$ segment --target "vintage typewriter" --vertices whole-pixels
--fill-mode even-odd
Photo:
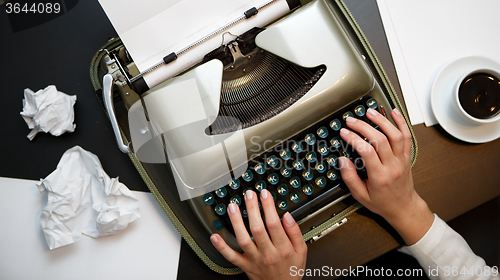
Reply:
[[[96,80],[104,75],[103,88],[97,85],[98,95],[102,94],[120,147],[125,153],[138,153],[127,111],[139,108],[150,129],[157,131],[153,138],[165,163],[148,163],[132,157],[139,171],[169,217],[199,256],[213,269],[222,273],[232,273],[234,268],[207,241],[210,234],[218,232],[232,248],[239,249],[226,209],[229,202],[238,204],[246,221],[244,196],[246,190],[260,191],[265,188],[272,194],[279,216],[289,211],[301,226],[305,239],[313,241],[320,238],[347,221],[347,216],[360,207],[343,182],[338,167],[338,157],[345,156],[353,160],[361,177],[367,177],[363,162],[355,150],[341,139],[339,132],[348,116],[366,121],[379,129],[364,116],[368,107],[377,110],[384,115],[396,106],[388,92],[375,62],[346,15],[342,2],[318,0],[302,6],[295,4],[291,13],[262,28],[251,28],[245,33],[234,35],[234,40],[206,54],[201,61],[179,75],[149,89],[145,84],[126,49],[118,39],[111,40],[94,59],[101,67],[92,74]],[[217,154],[212,146],[197,154],[192,135],[180,129],[172,129],[172,123],[184,121],[198,109],[190,109],[188,95],[169,90],[195,81],[203,101],[197,105],[213,117],[202,121],[194,128],[196,137],[224,137],[226,174],[211,157]],[[186,199],[176,189],[188,188],[207,184],[201,192]],[[233,147],[243,143],[243,151],[233,152]],[[165,59],[166,64],[176,58],[175,54]],[[132,147],[127,143],[122,136],[132,140]],[[225,137],[236,134],[240,137]]]

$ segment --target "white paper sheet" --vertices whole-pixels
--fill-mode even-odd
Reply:
[[[424,0],[377,0],[382,20],[402,90],[409,113],[412,125],[424,122],[428,126],[437,124],[430,105],[430,98],[431,88],[435,77],[442,67],[451,61],[467,55],[479,55],[500,62],[500,37],[496,30],[500,25],[500,18],[497,14],[500,10],[500,1],[494,0],[442,0],[438,1]]]
[[[40,219],[40,224],[45,236],[48,245],[51,250],[74,243],[82,238],[82,234],[95,238],[112,235],[126,228],[128,224],[140,218],[140,213],[138,200],[128,188],[116,178],[110,178],[103,169],[97,156],[83,149],[79,145],[67,150],[63,155],[55,170],[36,185],[41,192],[48,192],[48,204],[43,210]]]
[[[123,5],[111,0],[98,0],[110,19],[115,29],[124,43],[138,68],[141,72],[162,61],[163,57],[173,52],[177,52],[237,18],[250,8],[260,6],[269,0],[179,0],[157,1],[150,0],[142,1],[127,0]],[[144,77],[150,88],[177,74],[202,60],[204,55],[220,46],[224,42],[221,34],[184,53],[175,61],[166,66],[162,66]],[[255,27],[262,27],[290,11],[286,0],[278,0],[262,10],[256,15],[235,25],[228,29],[232,34],[239,35]],[[224,36],[226,42],[233,40],[234,36]]]
[[[41,89],[35,92],[28,88],[24,89],[23,110],[20,114],[32,131],[27,136],[31,142],[39,131],[50,133],[55,136],[59,136],[66,132],[73,132],[76,126],[74,123],[74,105],[77,99],[76,95],[68,95],[62,92],[58,91],[54,85],[50,85],[43,89]]]
[[[2,228],[0,232],[0,279],[38,279],[42,280],[75,279],[104,279],[176,279],[178,266],[181,237],[150,193],[133,192],[140,202],[141,212],[142,217],[117,234],[97,239],[85,237],[75,244],[50,251],[45,242],[44,237],[39,225],[39,218],[46,201],[46,194],[40,194],[36,186],[37,181],[5,178],[0,178],[0,224]]]

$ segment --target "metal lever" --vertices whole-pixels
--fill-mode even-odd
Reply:
[[[337,223],[333,225],[316,236],[313,237],[310,241],[311,243],[316,241],[320,239],[330,233],[334,230],[341,226],[342,225],[349,220],[346,218],[343,219]]]
[[[102,92],[105,106],[117,141],[118,148],[124,153],[128,154],[133,153],[129,146],[131,144],[125,145],[118,125],[118,124],[114,110],[113,99],[112,95],[113,77],[112,75],[108,73],[103,78],[103,90]]]

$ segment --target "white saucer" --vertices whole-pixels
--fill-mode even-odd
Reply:
[[[451,62],[444,66],[442,70],[437,75],[432,86],[431,93],[431,104],[432,110],[439,124],[451,135],[461,140],[472,143],[485,143],[496,139],[500,137],[500,121],[484,124],[478,124],[465,119],[457,113],[453,106],[453,89],[455,84],[462,75],[469,71],[480,68],[493,68],[500,72],[500,64],[488,58],[477,56],[465,56]]]

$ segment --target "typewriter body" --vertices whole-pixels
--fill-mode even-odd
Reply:
[[[231,247],[240,250],[226,212],[228,203],[237,203],[246,221],[244,194],[249,188],[259,193],[264,187],[272,193],[280,217],[288,211],[298,222],[304,232],[324,222],[324,213],[335,214],[355,203],[340,176],[337,159],[340,155],[350,157],[359,169],[359,175],[366,178],[363,162],[352,148],[340,138],[339,131],[348,116],[368,121],[365,115],[367,108],[373,108],[384,114],[393,108],[362,48],[338,13],[336,6],[328,0],[318,0],[298,8],[264,28],[252,28],[242,34],[238,34],[233,41],[207,54],[200,63],[140,94],[128,79],[139,73],[123,45],[109,49],[101,63],[104,76],[103,89],[104,99],[112,122],[116,117],[126,136],[130,137],[126,111],[142,106],[147,120],[156,123],[150,127],[157,131],[156,139],[164,152],[165,164],[144,163],[145,169],[159,190],[155,195],[164,200],[177,214],[174,220],[182,224],[199,248],[218,265],[231,266],[212,248],[208,240],[211,233],[219,233]],[[199,149],[191,134],[173,129],[197,112],[196,106],[200,106],[210,117],[196,125],[197,137],[209,139],[223,137],[217,143],[224,142],[225,150],[218,145]],[[190,104],[190,98],[171,89],[194,81],[202,98],[199,104]],[[199,195],[183,199],[174,185],[181,189],[200,189]],[[132,140],[132,147],[123,144],[119,130],[114,130],[121,149],[126,152],[135,152],[136,144]],[[213,158],[225,151],[225,160],[221,163]],[[345,222],[345,218],[328,228],[328,232]],[[321,238],[318,234],[313,240]]]

